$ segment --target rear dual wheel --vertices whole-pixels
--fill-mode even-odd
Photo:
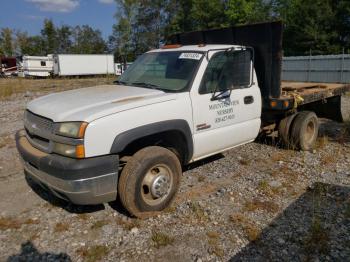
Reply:
[[[279,127],[279,135],[283,143],[289,148],[307,151],[311,150],[314,148],[316,140],[317,140],[319,125],[317,117],[315,113],[310,111],[302,111],[298,113],[287,117],[281,120]]]
[[[136,152],[126,164],[119,179],[118,188],[119,197],[121,202],[131,215],[141,218],[149,217],[166,208],[170,205],[175,196],[180,184],[180,180],[182,172],[180,162],[176,155],[168,149],[156,146],[151,146]]]

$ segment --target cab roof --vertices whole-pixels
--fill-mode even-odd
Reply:
[[[160,52],[179,51],[190,51],[203,52],[207,52],[208,50],[219,49],[236,48],[241,48],[241,46],[235,45],[230,45],[218,44],[212,45],[214,44],[211,44],[207,45],[186,45],[178,47],[169,48],[165,48],[155,49],[148,52]]]

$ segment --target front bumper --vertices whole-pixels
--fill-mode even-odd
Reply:
[[[16,133],[16,142],[17,148],[24,163],[24,169],[26,174],[33,180],[44,188],[50,191],[58,197],[76,204],[84,205],[93,204],[99,204],[116,200],[117,194],[118,169],[119,161],[118,156],[114,155],[110,155],[85,159],[74,159],[54,154],[48,154],[37,149],[31,145],[25,135],[25,131],[22,130]]]

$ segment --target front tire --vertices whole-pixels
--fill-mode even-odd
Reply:
[[[126,164],[120,176],[118,186],[118,192],[120,200],[123,205],[131,215],[141,218],[149,217],[168,207],[171,203],[179,187],[182,173],[180,162],[174,153],[169,150],[162,147],[152,146],[140,150],[131,157]]]

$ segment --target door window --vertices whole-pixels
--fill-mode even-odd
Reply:
[[[215,91],[223,91],[236,88],[246,88],[250,86],[251,82],[251,55],[250,51],[246,50],[241,50],[239,51],[225,51],[219,52],[213,55],[209,62],[203,77],[199,90],[199,94],[205,94],[212,93]]]

